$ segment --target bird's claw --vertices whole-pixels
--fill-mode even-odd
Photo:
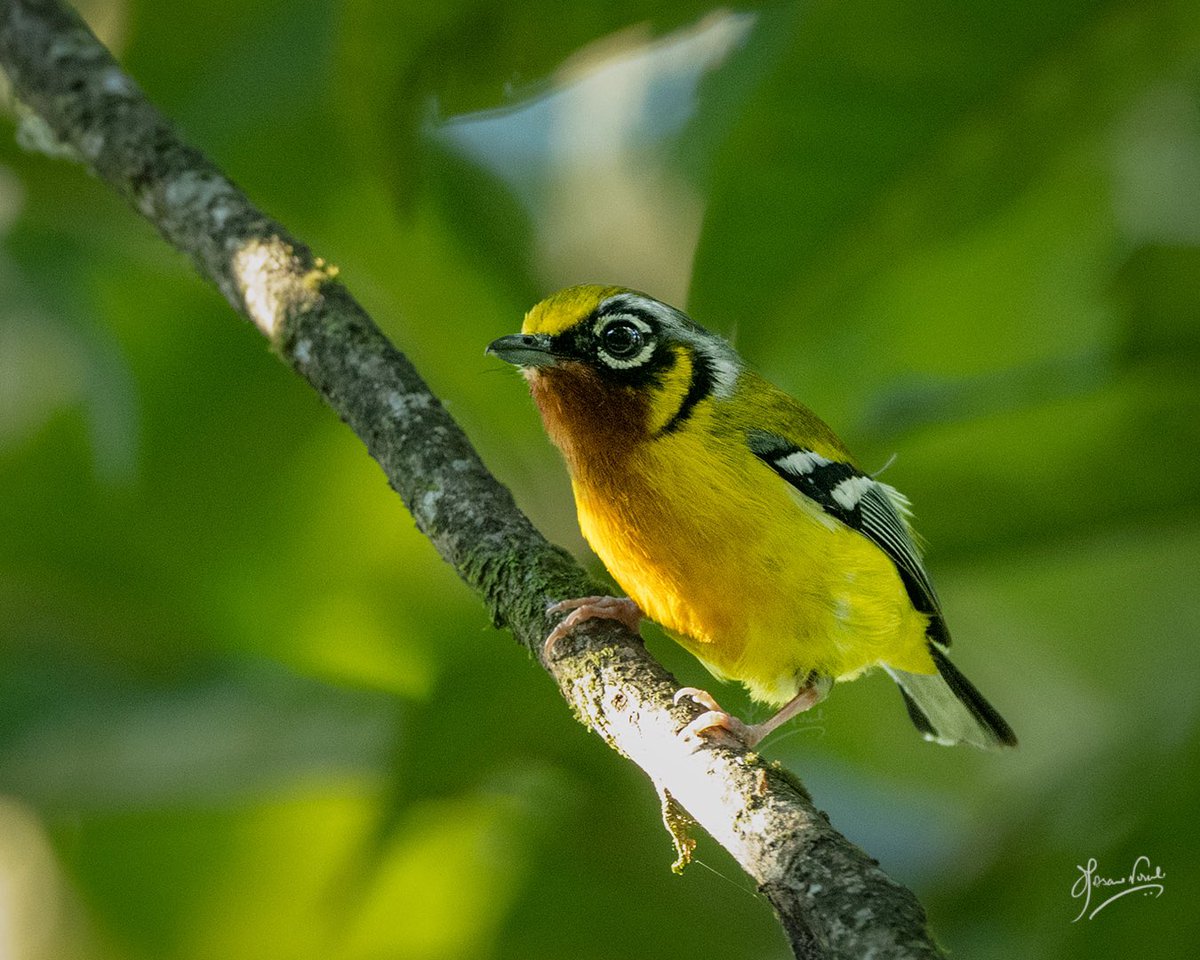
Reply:
[[[715,729],[723,729],[730,735],[749,746],[753,746],[756,741],[753,729],[743,721],[723,710],[713,696],[703,689],[692,687],[682,687],[673,695],[673,702],[677,704],[686,698],[708,709],[691,721],[680,731],[679,736],[685,739],[692,737],[698,738],[706,736]]]
[[[542,652],[544,661],[550,661],[557,642],[573,631],[576,626],[587,620],[597,618],[612,619],[622,623],[634,633],[638,632],[643,613],[636,603],[627,597],[590,596],[564,600],[547,607],[547,613],[552,614],[568,612],[567,616],[557,624],[544,641]]]
[[[686,697],[706,708],[706,712],[692,720],[680,733],[681,737],[699,737],[718,727],[725,730],[748,748],[753,749],[766,737],[789,719],[809,709],[822,700],[827,693],[832,681],[826,677],[812,677],[797,693],[772,716],[760,723],[749,724],[723,710],[711,695],[705,691],[694,687],[683,687],[673,697],[675,704]]]
[[[703,713],[692,721],[678,735],[685,739],[689,737],[708,737],[715,729],[722,729],[741,743],[748,747],[752,747],[758,742],[751,727],[736,717],[722,710],[710,710]]]
[[[723,712],[715,699],[711,694],[700,688],[686,686],[677,690],[673,696],[673,704],[678,705],[683,699],[690,699],[700,705],[705,707],[710,711]]]

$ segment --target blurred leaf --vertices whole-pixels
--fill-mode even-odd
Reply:
[[[76,812],[151,809],[167,805],[224,804],[314,776],[366,775],[378,768],[394,735],[394,711],[387,699],[342,691],[268,667],[216,668],[172,686],[152,686],[110,676],[84,664],[11,662],[4,682],[5,723],[0,748],[0,789],[25,797],[47,809]],[[73,696],[66,703],[60,699],[68,688]]]
[[[1191,377],[1169,371],[1148,370],[1126,378],[1108,389],[1065,397],[1053,402],[961,423],[928,428],[905,445],[900,461],[888,476],[912,497],[922,529],[930,539],[933,558],[990,544],[1035,543],[1109,525],[1136,523],[1194,508],[1200,488],[1200,465],[1186,453],[1200,443],[1200,396]],[[1115,457],[1132,469],[1104,470],[1100,466]],[[1053,438],[1051,450],[1040,457],[1038,438]],[[1136,465],[1152,465],[1153,483]]]
[[[1121,350],[1130,362],[1150,362],[1194,365],[1200,353],[1200,247],[1171,247],[1151,246],[1138,249],[1117,275],[1118,290],[1128,304],[1128,316]]]
[[[239,807],[190,807],[101,815],[59,830],[59,846],[84,900],[103,921],[102,928],[115,956],[134,958],[200,958],[268,953],[283,960],[328,956],[326,945],[334,932],[332,907],[339,903],[337,882],[353,867],[372,819],[373,795],[354,783],[335,779],[270,797]]]
[[[415,806],[384,856],[368,895],[364,898],[350,926],[343,955],[349,958],[395,957],[399,960],[425,960],[486,955],[524,873],[522,851],[512,834],[517,826],[505,804],[493,798]]]
[[[915,247],[954,236],[993,215],[1038,176],[1043,166],[1109,121],[1156,72],[1171,74],[1200,48],[1200,18],[1188,2],[1103,6],[1089,0],[1035,6],[1013,2],[967,7],[951,4],[912,6],[894,3],[817,3],[806,10],[787,58],[750,105],[719,170],[698,263],[697,303],[713,316],[825,318],[866,279]],[[737,291],[736,300],[715,296],[720,291]],[[769,236],[786,236],[787,243],[769,243]]]

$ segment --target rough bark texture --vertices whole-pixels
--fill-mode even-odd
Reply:
[[[73,12],[54,0],[0,0],[0,64],[9,77],[22,119],[17,135],[29,147],[80,161],[120,194],[262,331],[280,357],[300,373],[366,444],[422,530],[463,579],[481,594],[497,625],[505,625],[540,659],[542,640],[552,625],[544,610],[554,600],[598,591],[567,554],[544,540],[482,464],[464,435],[404,356],[387,340],[323,262],[258,209],[202,154],[185,144]],[[798,957],[925,958],[942,956],[927,934],[924,911],[912,893],[887,877],[874,861],[834,830],[795,777],[732,743],[682,741],[676,734],[699,708],[671,705],[676,683],[629,632],[612,622],[591,622],[557,646],[554,663],[545,664],[578,718],[634,763],[733,854],[771,902]]]

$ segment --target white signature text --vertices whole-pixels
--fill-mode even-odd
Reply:
[[[1159,897],[1163,894],[1165,874],[1161,866],[1154,866],[1147,856],[1138,856],[1128,874],[1117,876],[1107,876],[1099,873],[1096,858],[1090,858],[1085,865],[1077,865],[1079,875],[1071,890],[1072,897],[1083,901],[1080,912],[1072,922],[1076,922],[1086,916],[1089,921],[1109,904],[1126,895],[1140,892],[1147,896]]]

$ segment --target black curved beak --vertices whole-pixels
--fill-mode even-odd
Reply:
[[[507,362],[520,367],[540,367],[551,366],[556,362],[550,348],[550,337],[545,334],[515,334],[496,339],[486,349],[485,354],[493,355]]]

